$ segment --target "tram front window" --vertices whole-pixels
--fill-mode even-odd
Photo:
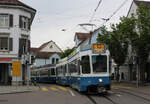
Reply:
[[[90,61],[89,56],[83,56],[82,59],[82,73],[85,74],[89,74],[90,72]]]
[[[96,56],[92,56],[92,60],[93,70],[94,73],[105,72],[107,72],[107,56],[97,55],[99,56],[94,55]]]

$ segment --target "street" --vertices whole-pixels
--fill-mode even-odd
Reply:
[[[0,95],[0,104],[130,104],[150,104],[149,94],[142,93],[140,94],[129,89],[113,87],[111,91],[109,91],[107,95],[89,94],[81,93],[75,90],[68,87],[64,87],[53,84],[41,84],[39,85],[40,87],[38,91],[37,91],[25,93],[9,94]]]

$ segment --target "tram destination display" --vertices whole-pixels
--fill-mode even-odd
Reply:
[[[105,53],[105,44],[93,44],[93,53]]]

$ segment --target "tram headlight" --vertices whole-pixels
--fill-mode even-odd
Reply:
[[[99,79],[99,82],[103,82],[103,80],[101,79]]]

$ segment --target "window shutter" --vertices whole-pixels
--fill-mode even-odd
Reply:
[[[28,52],[30,52],[30,49],[31,45],[30,47],[31,43],[29,39],[28,41]]]
[[[13,15],[11,13],[9,16],[9,26],[12,27],[13,27]]]
[[[28,28],[30,31],[31,27],[31,19],[28,19]]]
[[[22,16],[19,16],[19,27],[22,28],[23,28],[23,25]]]
[[[13,51],[13,38],[9,38],[9,51]]]
[[[19,41],[19,56],[20,58],[23,53],[23,39],[20,38]]]

